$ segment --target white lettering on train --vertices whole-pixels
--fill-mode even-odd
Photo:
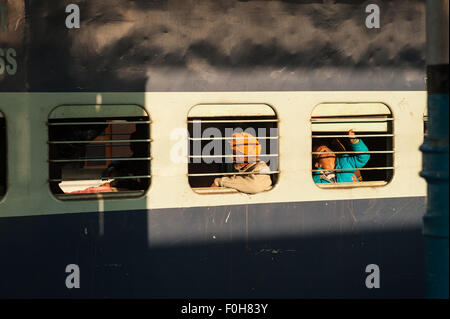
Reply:
[[[374,264],[369,264],[368,266],[367,264],[365,271],[366,273],[370,273],[366,278],[365,284],[368,289],[379,288],[380,288],[380,270],[378,265]]]
[[[239,128],[225,128],[224,134],[217,128],[213,127],[209,127],[204,130],[201,127],[201,121],[193,120],[193,136],[191,137],[188,131],[183,128],[177,128],[173,130],[170,135],[170,140],[175,141],[170,150],[170,156],[172,163],[205,163],[209,164],[214,163],[233,163],[232,150],[226,147],[223,150],[222,142],[225,137],[229,137],[238,132],[245,132],[257,137],[278,136],[278,128],[260,128],[256,129],[251,127],[245,129]],[[269,150],[277,150],[277,139],[269,139],[263,138],[259,141],[263,148]],[[278,162],[276,157],[272,157],[268,163],[272,170],[278,170]],[[193,138],[193,145],[192,154],[190,154],[186,140],[190,138]],[[202,140],[208,140],[212,140],[202,147]],[[189,155],[193,155],[192,161],[188,160]]]
[[[5,69],[8,75],[15,75],[17,71],[17,63],[15,58],[17,54],[16,53],[15,49],[11,48],[9,48],[5,50],[0,48],[0,75],[2,75],[5,73]]]
[[[66,273],[70,273],[66,278],[65,283],[67,288],[69,289],[76,288],[80,288],[80,270],[78,265],[74,264],[70,264],[66,266],[65,271]]]
[[[374,4],[370,4],[365,8],[366,13],[370,13],[366,18],[365,23],[367,28],[371,29],[374,28],[380,28],[380,9],[378,5]]]
[[[80,10],[77,4],[68,4],[65,10],[66,13],[70,13],[66,18],[65,23],[67,28],[69,29],[76,28],[80,28]]]

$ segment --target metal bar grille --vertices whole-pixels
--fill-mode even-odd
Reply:
[[[78,125],[98,125],[102,124],[113,125],[136,124],[150,124],[153,122],[149,121],[114,121],[110,122],[106,121],[98,121],[96,122],[63,122],[59,123],[47,122],[48,127],[49,126],[57,126]]]
[[[106,117],[92,121],[80,117],[74,118],[67,118],[65,122],[48,120],[49,136],[54,138],[47,140],[51,156],[48,161],[52,172],[48,180],[51,185],[57,184],[66,194],[56,196],[66,199],[75,199],[113,197],[126,197],[141,194],[143,189],[148,187],[151,178],[148,161],[152,159],[149,152],[149,143],[152,142],[147,127],[153,122],[147,117],[130,117],[128,121],[126,116],[120,117]],[[110,192],[73,194],[69,192],[85,189],[85,187],[95,187],[100,180],[102,183],[116,181],[115,187],[119,187],[118,191]],[[122,164],[113,166],[125,170],[117,176],[102,176],[106,169],[108,169],[113,161],[118,161]],[[86,140],[90,134],[85,134],[87,129],[96,125],[100,126],[96,131],[95,138]],[[68,145],[80,146],[78,148],[62,148]],[[81,163],[81,165],[64,165],[71,163]],[[135,187],[141,190],[131,190]],[[55,131],[59,127],[63,130]],[[55,133],[61,134],[56,137]]]
[[[312,135],[312,138],[347,138],[350,136],[346,135]],[[393,134],[378,134],[368,135],[364,134],[362,135],[355,135],[355,138],[368,137],[392,137],[395,135]]]
[[[277,174],[280,172],[278,171],[269,171],[267,172],[262,172],[264,173],[258,172],[244,172],[226,173],[202,173],[192,174],[188,174],[186,175],[190,177],[207,176],[223,176],[242,175],[248,175],[257,174],[266,175],[273,174]]]
[[[310,152],[315,155],[316,154],[390,154],[395,152],[393,151],[339,151],[335,152]]]
[[[62,141],[48,141],[48,144],[93,144],[97,143],[101,144],[108,143],[124,143],[145,142],[152,142],[152,139],[146,139],[126,140],[121,140],[117,139],[119,140],[92,140],[88,141],[84,140]],[[130,134],[125,134],[128,135]]]
[[[349,171],[366,170],[392,170],[395,168],[393,167],[375,167],[371,168],[358,168],[340,169],[329,169],[325,170],[313,169],[312,172],[316,172],[333,171]]]
[[[90,178],[88,177],[71,178],[57,179],[51,179],[47,180],[50,182],[54,182],[73,181],[77,181],[88,180],[86,181],[93,180],[100,180],[104,181],[118,179],[129,179],[146,178],[150,179],[152,177],[149,175],[140,175],[138,176],[128,176],[100,177],[94,177]]]
[[[315,118],[317,119],[312,118],[310,122],[321,123],[360,123],[377,122],[381,122],[392,121],[395,119],[391,118],[385,118],[381,119],[369,118],[362,120],[355,120],[355,118],[336,119],[332,119],[328,118],[321,119]]]
[[[244,140],[249,138],[247,137],[241,137],[243,138],[237,137],[236,138],[230,137],[219,137],[201,138],[194,138],[188,137],[188,140],[194,141],[211,140],[234,140],[232,139],[240,140]],[[277,139],[280,137],[276,136],[274,137],[255,137],[259,140],[264,139]]]
[[[194,165],[192,159],[202,159],[201,164],[205,165],[210,165],[206,159],[223,159],[217,161],[223,161],[224,158],[233,159],[233,161],[246,158],[251,162],[256,161],[258,157],[263,161],[272,161],[280,156],[279,154],[271,152],[279,152],[273,148],[273,143],[278,143],[279,137],[277,132],[272,131],[272,129],[277,129],[279,119],[274,116],[268,117],[257,116],[247,117],[242,116],[234,120],[232,116],[226,118],[225,116],[220,119],[216,118],[202,119],[194,117],[188,118],[187,122],[190,128],[196,124],[210,124],[209,126],[218,128],[222,135],[206,137],[202,135],[190,136],[188,138],[190,150],[194,147],[197,141],[220,141],[217,143],[229,142],[234,140],[241,141],[249,140],[249,137],[238,137],[228,136],[231,134],[226,132],[226,128],[233,127],[240,122],[244,132],[249,128],[256,130],[251,134],[258,140],[263,143],[263,146],[270,141],[270,148],[265,149],[264,152],[270,152],[268,154],[249,155],[224,152],[222,154],[212,155],[208,152],[206,156],[197,151],[192,152],[188,155],[189,165]],[[195,177],[205,177],[205,181],[208,177],[241,176],[247,176],[260,175],[275,176],[280,173],[275,167],[273,171],[268,168],[266,171],[244,172],[217,172],[219,169],[213,169],[203,170],[203,172],[189,173],[187,175],[191,187],[196,190],[195,184],[197,180]],[[223,188],[223,192],[237,192],[239,191],[229,188]],[[205,191],[204,189],[199,192],[203,193],[211,193],[210,188]],[[217,188],[213,188],[215,194],[220,193]],[[265,130],[261,134],[260,128]],[[224,126],[226,135],[224,134]],[[256,136],[258,134],[263,136]]]
[[[151,157],[129,158],[125,158],[117,157],[119,158],[110,157],[108,158],[104,157],[100,157],[98,158],[90,158],[70,159],[64,159],[54,160],[50,159],[49,162],[52,163],[60,163],[81,162],[92,162],[111,161],[134,161],[149,160],[153,159]]]
[[[318,155],[332,154],[339,155],[346,154],[350,155],[365,154],[382,154],[378,157],[374,156],[372,166],[360,168],[355,167],[351,168],[329,169],[313,169],[310,171],[314,173],[321,172],[347,172],[366,171],[368,174],[362,174],[362,178],[366,178],[380,182],[387,183],[385,180],[390,173],[388,172],[395,169],[392,162],[395,151],[392,146],[392,140],[395,135],[392,131],[392,126],[394,119],[391,113],[388,115],[380,114],[353,116],[349,114],[333,117],[322,116],[318,117],[312,117],[311,120],[314,132],[310,135],[314,143],[321,143],[321,139],[344,139],[349,138],[349,134],[342,134],[346,126],[345,131],[353,126],[358,131],[367,133],[355,134],[353,138],[368,138],[373,147],[369,146],[367,151],[358,151],[354,150],[346,151],[344,146],[340,151],[320,152],[311,152],[312,156],[317,160]],[[357,184],[347,183],[347,187],[353,187]],[[341,183],[332,183],[332,188]],[[320,133],[329,131],[331,135],[325,135],[328,133]],[[379,137],[380,140],[374,139]]]
[[[263,119],[257,120],[253,119],[250,119],[246,120],[188,120],[187,123],[197,123],[201,124],[202,123],[250,123],[260,123],[269,122],[267,123],[273,122],[271,123],[279,122],[279,120],[277,119],[269,119],[261,120]]]
[[[279,155],[277,154],[262,154],[258,155],[190,155],[187,157],[192,158],[225,158],[242,157],[246,157],[250,158],[255,157],[276,157]]]

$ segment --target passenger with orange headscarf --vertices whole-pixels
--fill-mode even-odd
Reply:
[[[261,146],[257,138],[250,134],[245,132],[242,133],[233,133],[231,142],[229,141],[230,146],[233,151],[233,159],[234,167],[238,173],[246,173],[244,174],[238,174],[228,177],[215,178],[214,182],[210,187],[225,187],[232,188],[244,193],[248,193],[252,194],[261,192],[270,188],[272,182],[269,173],[270,173],[270,169],[266,163],[258,159],[261,152]]]

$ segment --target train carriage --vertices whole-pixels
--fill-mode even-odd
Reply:
[[[419,176],[426,104],[424,46],[425,42],[424,1],[374,1],[381,12],[380,28],[369,28],[366,22],[369,2],[357,1],[140,1],[9,1],[4,1],[5,30],[0,33],[0,212],[0,268],[5,276],[0,283],[0,297],[124,298],[417,298],[424,297],[424,247],[421,222],[425,209],[426,182]],[[235,130],[254,131],[263,147],[259,158],[268,164],[272,187],[254,194],[209,185],[216,177],[236,174],[227,161],[226,144]],[[361,182],[316,185],[313,179],[314,146],[325,141],[343,145],[336,153],[350,154],[347,132],[351,129],[367,144],[371,158],[360,172]],[[78,265],[81,276],[79,289],[66,287],[67,265]],[[368,265],[377,265],[381,275],[381,287],[369,289],[366,283]],[[66,19],[76,11],[66,10],[68,4],[76,4],[80,15],[80,27],[70,27]],[[107,191],[89,191],[102,185]]]

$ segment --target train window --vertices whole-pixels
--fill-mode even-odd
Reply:
[[[7,151],[6,142],[6,122],[4,117],[2,113],[0,111],[0,198],[1,198],[5,195],[6,191],[7,181],[7,172],[6,167],[7,163],[6,155]]]
[[[188,178],[191,188],[198,193],[202,194],[211,193],[232,193],[239,192],[253,194],[269,190],[276,183],[278,176],[278,121],[276,113],[269,105],[263,104],[201,104],[193,107],[188,114]]]
[[[393,164],[393,119],[391,111],[385,104],[379,103],[323,103],[315,107],[311,116],[312,139],[312,177],[317,186],[324,188],[371,186],[377,186],[386,185],[392,178],[394,169]]]
[[[58,107],[51,112],[48,120],[49,144],[49,182],[52,193],[60,199],[79,199],[142,196],[148,188],[150,183],[150,119],[144,109],[136,105],[72,105]]]

